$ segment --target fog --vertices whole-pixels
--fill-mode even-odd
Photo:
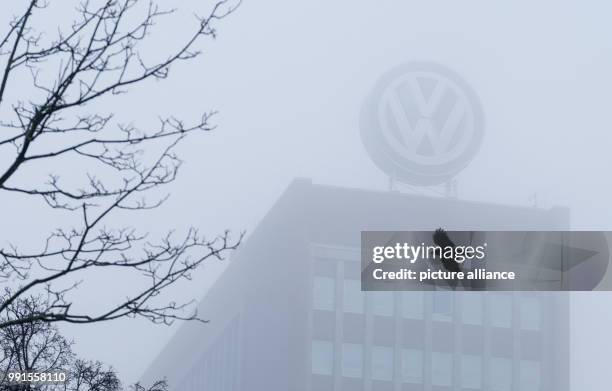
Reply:
[[[609,108],[612,88],[612,49],[609,2],[533,1],[494,2],[486,1],[315,1],[246,0],[234,15],[218,23],[218,39],[200,42],[204,53],[195,60],[174,67],[169,80],[132,87],[130,93],[90,108],[102,112],[114,111],[121,118],[146,126],[160,114],[197,119],[204,110],[219,110],[213,121],[219,126],[210,133],[195,136],[179,148],[185,164],[164,208],[139,215],[137,224],[157,232],[194,225],[211,234],[225,230],[251,232],[294,178],[307,176],[315,183],[363,189],[387,190],[389,178],[371,160],[360,141],[359,112],[368,93],[382,74],[399,64],[414,61],[432,61],[459,73],[479,96],[485,119],[483,143],[471,164],[456,176],[459,199],[514,205],[565,206],[571,210],[571,228],[577,230],[612,230],[611,181],[608,168],[612,167],[612,119]],[[127,383],[138,379],[178,327],[155,326],[137,319],[90,326],[62,326],[65,334],[75,338],[78,354],[112,364]],[[612,293],[572,293],[572,382],[576,389],[605,390],[607,377],[605,366],[612,342],[607,332],[612,326],[612,313],[608,309]],[[30,243],[38,233],[65,223],[59,217],[20,210],[21,200],[3,200],[0,209],[2,242]],[[178,13],[165,19],[153,36],[152,54],[174,48],[196,23],[192,13],[205,11],[209,5],[194,1],[176,1]],[[200,299],[226,265],[212,262],[192,281],[175,290],[178,297]],[[84,291],[83,302],[94,305],[107,293],[103,276]],[[401,191],[433,195],[441,189],[397,185]],[[45,15],[48,21],[67,16],[67,9],[52,5]],[[19,85],[20,96],[28,92]]]

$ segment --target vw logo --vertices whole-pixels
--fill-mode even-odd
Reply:
[[[442,183],[453,177],[469,163],[479,147],[482,140],[484,123],[481,106],[478,97],[464,80],[454,72],[436,63],[419,62],[405,64],[391,70],[380,79],[366,100],[361,113],[360,123],[362,140],[368,152],[376,164],[389,175],[403,182],[418,185],[432,185]]]

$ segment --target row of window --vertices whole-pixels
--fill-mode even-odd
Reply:
[[[488,300],[489,321],[492,326],[509,328],[512,324],[513,314],[512,296],[507,294],[498,294],[490,291],[486,296],[479,292],[462,293],[445,291],[413,292],[401,292],[401,299],[393,292],[362,292],[360,280],[343,280],[341,288],[341,299],[336,297],[336,279],[329,277],[315,276],[313,283],[313,305],[315,310],[334,311],[340,304],[342,312],[364,314],[367,302],[368,312],[380,316],[394,316],[396,304],[402,308],[397,309],[405,319],[424,319],[425,294],[432,294],[432,319],[439,321],[452,321],[456,297],[460,297],[461,303],[460,313],[463,324],[482,325],[484,319],[483,310],[484,299]],[[526,330],[540,330],[541,324],[541,304],[537,297],[524,296],[519,298],[518,307],[520,314],[520,328]]]
[[[354,378],[363,378],[366,365],[370,366],[370,376],[372,380],[385,381],[393,381],[396,365],[393,347],[372,346],[369,360],[364,359],[364,345],[345,343],[341,346],[339,371],[343,377]],[[432,386],[453,386],[453,354],[441,352],[432,352],[430,365],[424,366],[424,351],[413,349],[402,349],[400,353],[397,378],[402,382],[420,384],[424,382],[425,367],[429,368]],[[462,388],[471,389],[483,389],[483,368],[484,364],[481,356],[463,354],[457,358],[460,362],[459,378],[455,380]],[[512,359],[492,357],[488,361],[487,365],[488,375],[488,390],[495,391],[510,391],[512,387]],[[332,342],[316,340],[312,342],[312,374],[334,376],[334,347]],[[524,391],[536,391],[540,389],[540,364],[536,361],[521,360],[518,365],[519,377],[519,390]]]
[[[214,343],[205,351],[188,372],[179,385],[177,389],[184,391],[198,391],[204,389],[210,389],[218,391],[236,391],[241,388],[238,381],[240,372],[239,367],[241,359],[240,350],[240,320],[237,316],[228,325],[223,332],[219,335]]]

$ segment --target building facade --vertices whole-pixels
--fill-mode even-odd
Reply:
[[[186,323],[155,360],[144,377],[145,381],[167,376],[173,390],[255,391],[288,390],[394,390],[472,390],[505,391],[567,390],[569,382],[569,299],[565,292],[456,292],[440,290],[409,292],[362,292],[360,282],[360,232],[364,230],[431,230],[441,226],[450,229],[507,230],[564,230],[570,225],[567,210],[512,207],[410,195],[392,192],[379,192],[314,185],[309,180],[295,180],[232,260],[227,269],[199,304],[199,313],[212,321],[206,325]]]

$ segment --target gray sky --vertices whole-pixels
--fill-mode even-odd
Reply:
[[[219,109],[215,133],[195,137],[181,149],[186,164],[165,208],[138,220],[154,227],[196,225],[209,232],[252,230],[292,179],[299,176],[312,178],[316,183],[384,190],[388,179],[369,159],[359,137],[358,114],[364,98],[380,75],[401,62],[420,60],[439,62],[463,76],[480,97],[486,118],[483,146],[471,165],[458,176],[460,198],[525,206],[535,192],[542,207],[561,205],[571,207],[573,229],[612,229],[611,182],[608,169],[612,167],[610,99],[612,88],[612,28],[607,22],[612,6],[606,1],[515,1],[511,2],[471,1],[314,1],[247,0],[235,15],[219,24],[219,39],[203,44],[204,54],[197,60],[175,67],[170,80],[140,86],[107,107],[96,106],[102,112],[110,110],[137,124],[151,124],[151,113],[196,118],[204,110]],[[65,327],[66,332],[76,337],[80,354],[113,364],[127,380],[136,380],[176,328],[154,327],[138,320],[79,328]],[[606,311],[612,297],[609,293],[573,294],[575,306],[573,317],[573,370],[580,374],[581,389],[601,390],[606,378],[604,354],[612,350],[612,340],[595,337],[612,327],[612,311]],[[159,26],[163,38],[150,48],[159,52],[176,46],[189,30],[193,11],[207,9],[198,1],[177,1],[181,12]],[[1,237],[23,242],[34,219],[14,214],[14,203],[0,206],[3,216],[12,216],[15,226],[0,228]],[[199,298],[223,266],[213,264],[193,283],[184,286],[178,295]],[[102,294],[91,289],[83,300],[95,304]],[[65,10],[49,10],[49,22],[65,14]],[[49,215],[47,222],[52,227],[59,224]],[[107,283],[101,276],[100,289]]]

